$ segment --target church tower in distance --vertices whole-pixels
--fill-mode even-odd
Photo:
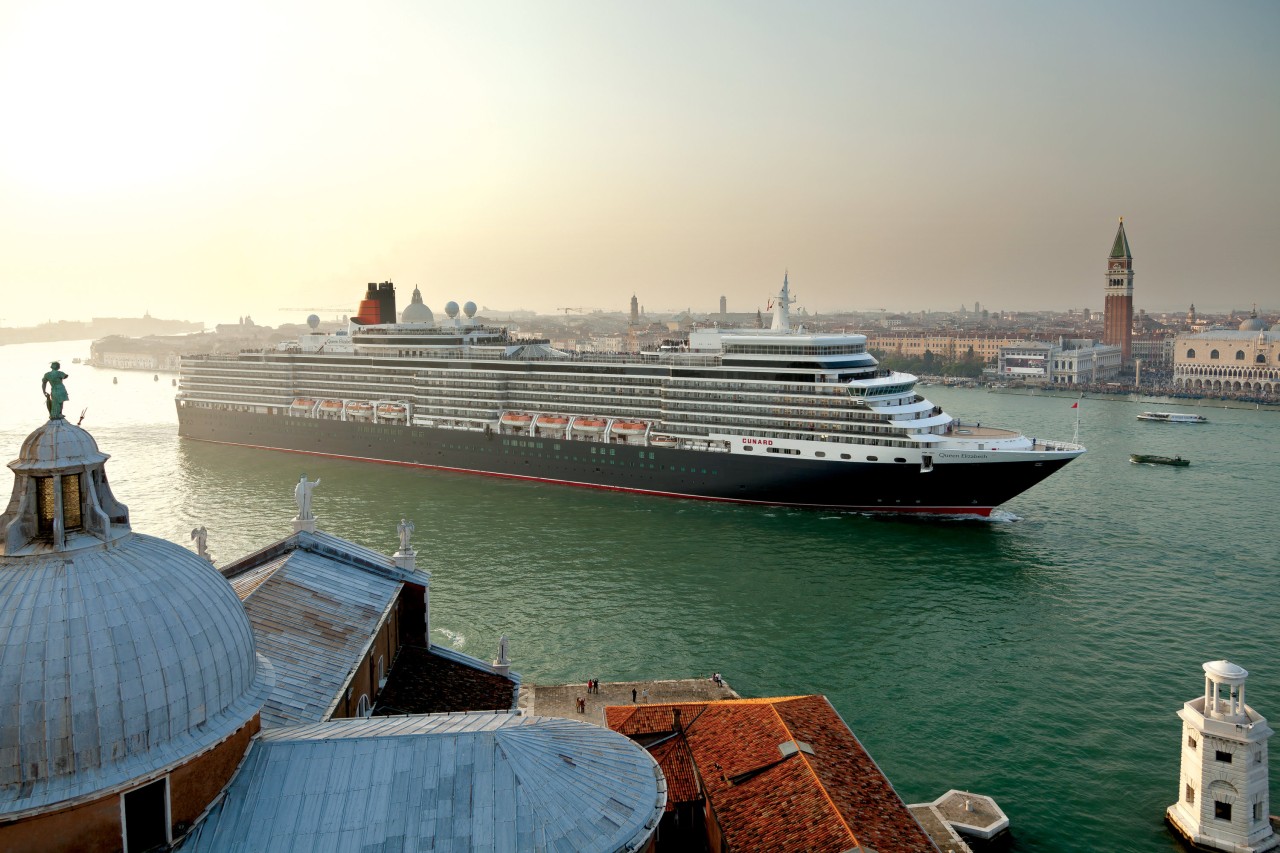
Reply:
[[[1133,302],[1133,260],[1121,216],[1119,225],[1107,264],[1105,299],[1103,344],[1121,346],[1123,362],[1128,363],[1131,357]]]

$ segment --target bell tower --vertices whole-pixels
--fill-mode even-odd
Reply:
[[[1267,740],[1273,733],[1264,717],[1245,704],[1245,682],[1248,672],[1227,660],[1203,663],[1205,678],[1203,695],[1185,703],[1177,715],[1183,720],[1179,800],[1166,810],[1166,820],[1188,841],[1197,848],[1245,853],[1259,853],[1280,848],[1280,837],[1273,832],[1269,817]]]
[[[1105,295],[1104,328],[1103,344],[1121,346],[1123,361],[1127,363],[1131,357],[1133,305],[1133,261],[1123,223],[1123,217],[1120,217],[1119,225],[1107,263]]]

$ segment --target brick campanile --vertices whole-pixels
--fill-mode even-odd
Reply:
[[[1123,362],[1128,363],[1131,357],[1133,302],[1133,260],[1121,216],[1119,225],[1107,263],[1104,315],[1104,329],[1103,344],[1121,346]]]

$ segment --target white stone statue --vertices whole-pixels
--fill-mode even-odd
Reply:
[[[207,559],[211,559],[207,550],[207,529],[202,525],[191,530],[191,538],[196,544],[197,552],[198,556]]]
[[[414,523],[402,518],[398,526],[398,530],[400,543],[400,552],[407,554],[412,552],[412,548],[410,542],[410,537],[415,529]]]
[[[504,634],[500,636],[498,647],[498,656],[496,662],[499,665],[509,665],[508,652],[508,637]]]
[[[314,518],[311,511],[311,500],[313,489],[321,483],[319,478],[315,481],[308,481],[305,474],[303,474],[294,490],[294,495],[299,509],[298,520],[309,520]]]

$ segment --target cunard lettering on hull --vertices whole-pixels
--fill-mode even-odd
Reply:
[[[177,403],[181,436],[199,440],[583,486],[701,499],[884,512],[986,514],[1085,452],[1079,444],[1028,438],[1013,430],[963,424],[916,392],[916,377],[881,369],[860,334],[813,334],[791,326],[789,281],[784,277],[769,329],[697,329],[681,347],[624,355],[566,352],[476,321],[474,304],[446,306],[446,318],[437,321],[415,288],[413,301],[397,319],[393,286],[372,284],[353,324],[336,334],[313,333],[269,351],[183,358]]]

